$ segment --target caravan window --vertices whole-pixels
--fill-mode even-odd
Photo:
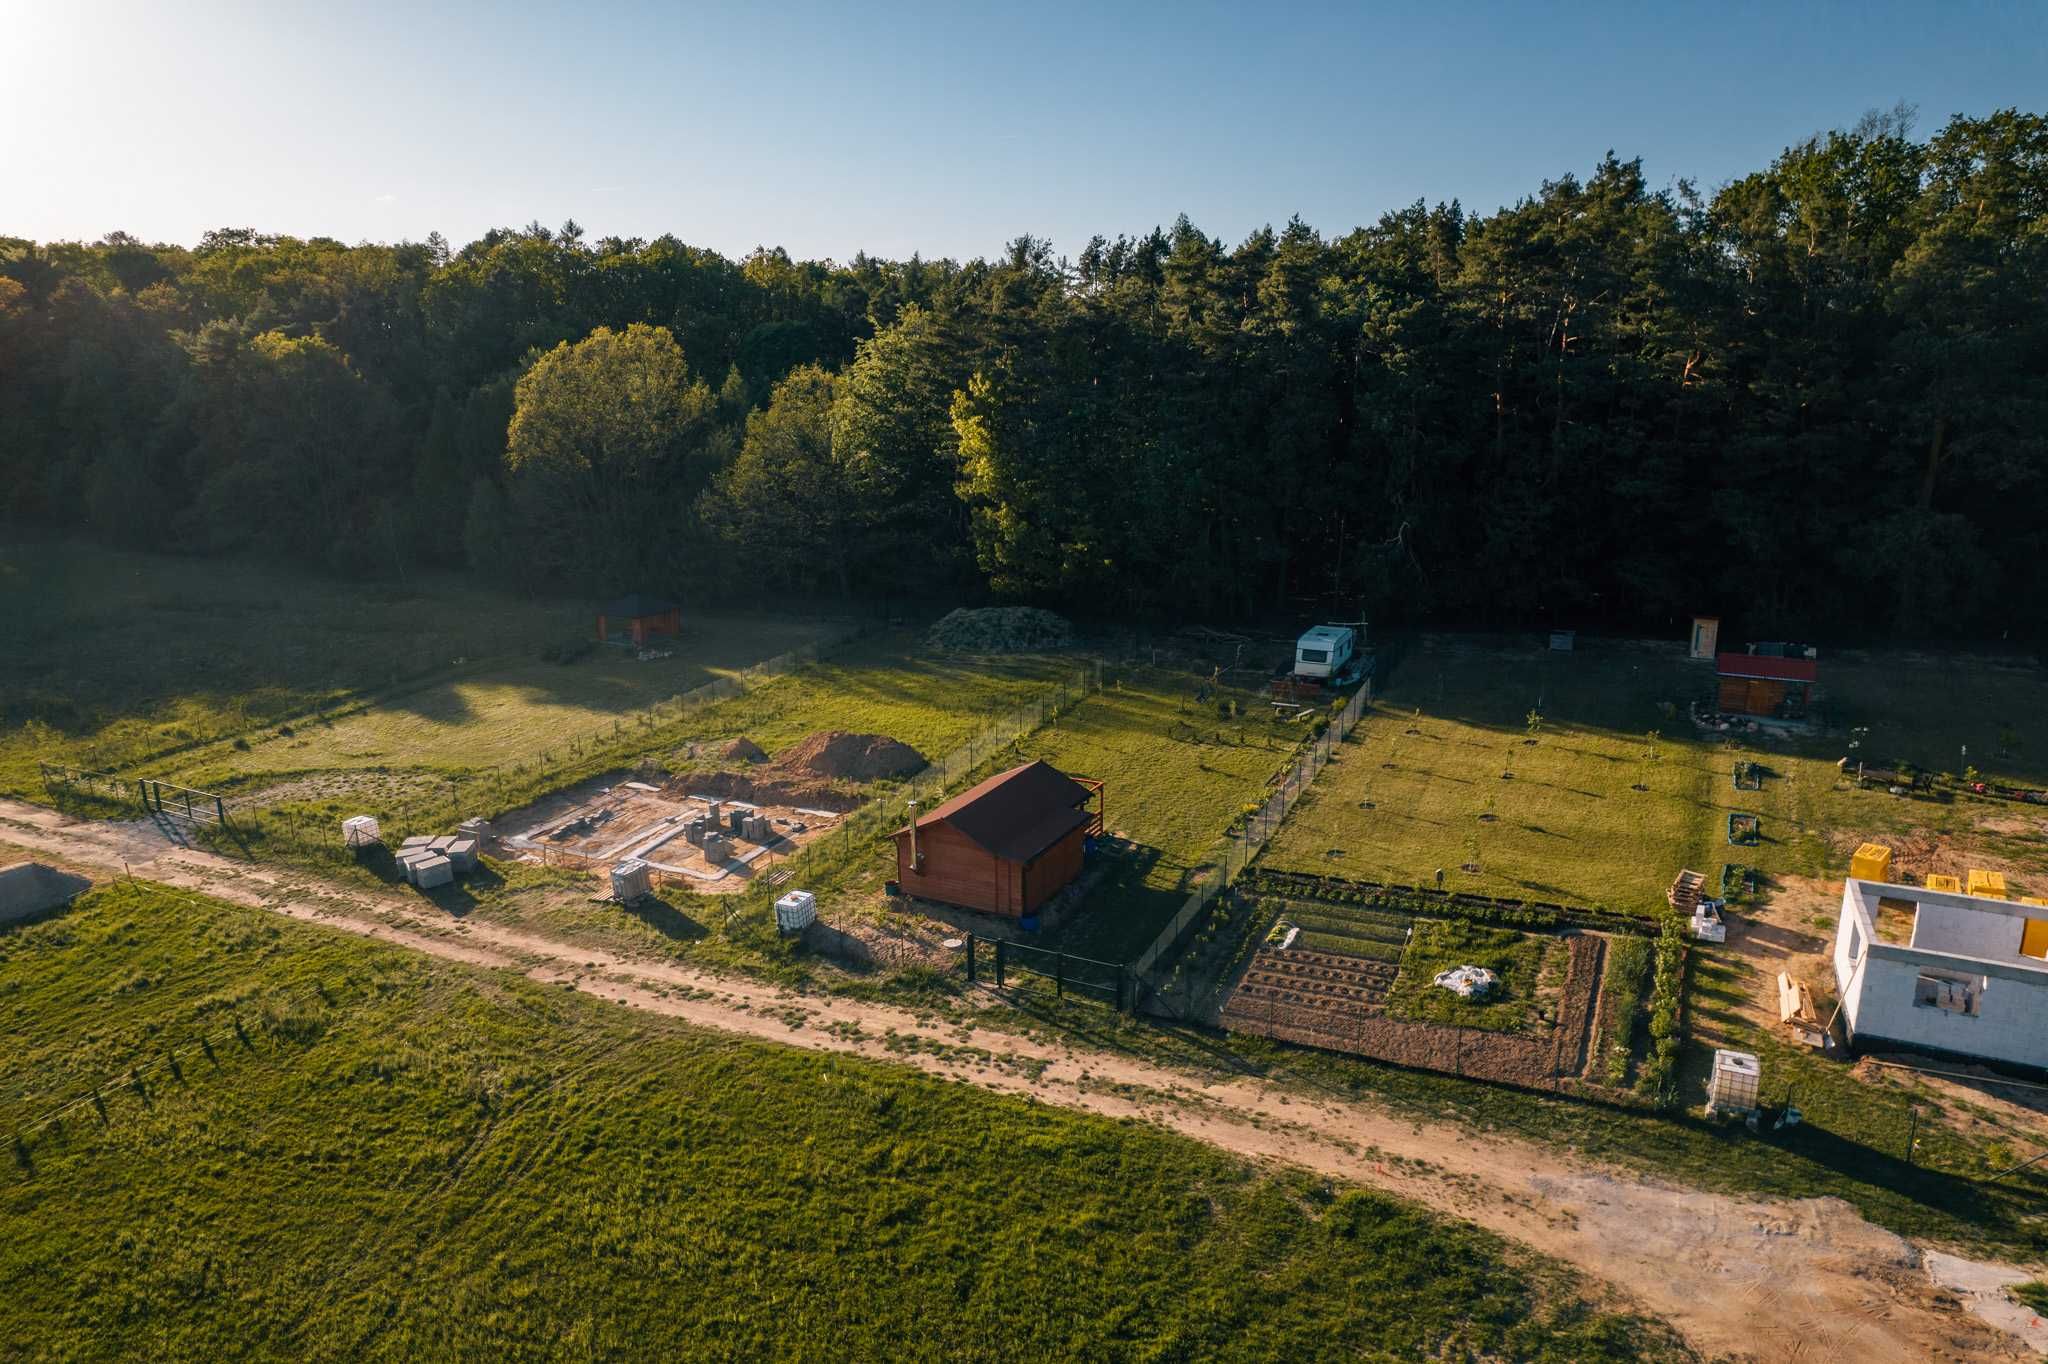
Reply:
[[[1329,661],[1329,651],[1322,649],[1311,649],[1303,648],[1299,652],[1300,661],[1315,663],[1323,663]]]

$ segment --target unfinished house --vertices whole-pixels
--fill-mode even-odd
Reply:
[[[1835,975],[1849,1042],[1861,1051],[1894,1046],[1927,1053],[2048,1070],[2048,908],[1947,891],[1852,879],[1847,879],[1834,948]]]

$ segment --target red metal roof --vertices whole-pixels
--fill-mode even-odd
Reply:
[[[992,776],[915,820],[919,829],[944,821],[998,857],[1014,861],[1029,861],[1092,818],[1082,806],[1093,793],[1042,760],[1034,760]],[[895,832],[898,837],[909,834],[908,824]]]
[[[1817,681],[1817,660],[1726,652],[1716,655],[1717,674],[1721,676],[1812,683]]]

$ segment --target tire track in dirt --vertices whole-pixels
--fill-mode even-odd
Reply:
[[[930,1022],[894,1006],[795,992],[768,984],[563,943],[495,924],[450,920],[412,900],[360,892],[296,874],[159,844],[153,857],[139,830],[76,822],[48,810],[0,799],[0,839],[82,868],[117,870],[473,966],[501,969],[730,1035],[910,1066],[930,1075],[1112,1117],[1149,1121],[1249,1159],[1292,1165],[1394,1193],[1469,1220],[1585,1271],[1613,1306],[1646,1311],[1670,1321],[1702,1354],[1763,1361],[1851,1358],[1870,1361],[2035,1359],[2020,1341],[1966,1314],[1930,1282],[1914,1245],[1863,1220],[1839,1199],[1762,1203],[1684,1189],[1566,1157],[1548,1147],[1395,1116],[1365,1103],[1311,1097],[1255,1079],[1204,1080],[1128,1056],[947,1022]]]

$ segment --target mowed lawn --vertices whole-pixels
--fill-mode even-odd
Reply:
[[[638,662],[633,655],[606,648],[572,663],[521,663],[380,697],[369,708],[328,721],[317,720],[243,736],[246,749],[229,742],[172,757],[162,765],[189,784],[242,784],[267,775],[377,767],[460,772],[532,760],[540,754],[601,736],[642,710],[821,638],[826,627],[805,620],[692,618],[681,637],[658,645],[675,656]]]
[[[1187,673],[1150,669],[1105,675],[1105,690],[1020,744],[1018,759],[1041,758],[1064,772],[1103,780],[1107,831],[1134,844],[1134,850],[1058,935],[1058,945],[1082,955],[1123,962],[1144,949],[1185,899],[1195,876],[1210,866],[1229,825],[1247,806],[1261,800],[1273,776],[1290,763],[1301,728],[1272,724],[1264,700],[1250,693],[1225,691],[1220,699],[1236,700],[1246,713],[1243,720],[1219,718],[1216,697],[1198,706],[1193,699],[1199,679]]]
[[[13,1131],[78,1096],[58,1127],[35,1126],[14,1143],[0,1194],[0,1356],[31,1360],[714,1358],[736,1359],[1503,1358],[1562,1361],[1677,1357],[1663,1327],[1589,1306],[1566,1271],[1420,1208],[1298,1174],[1260,1170],[1159,1130],[1061,1111],[853,1058],[724,1039],[502,973],[469,971],[269,916],[132,883],[92,894],[56,920],[0,932],[0,1122]]]
[[[1267,849],[1274,867],[1410,884],[1431,884],[1439,868],[1450,888],[1648,913],[1657,910],[1676,871],[1690,867],[1717,881],[1723,863],[1755,867],[1770,877],[1840,875],[1855,844],[1870,838],[1928,843],[1935,868],[1985,864],[2048,885],[2047,821],[2039,809],[1984,801],[1927,802],[1856,787],[1835,765],[1846,751],[1846,733],[1788,742],[1763,734],[1700,735],[1685,717],[1686,701],[1712,685],[1711,670],[1685,663],[1676,650],[1590,639],[1572,654],[1552,654],[1536,641],[1431,635],[1396,653],[1368,717]],[[1877,756],[1929,752],[1973,734],[1994,750],[2011,714],[2048,715],[2048,685],[2016,670],[1858,656],[1822,663],[1822,682],[1841,689],[1843,709],[1874,731],[1863,750]],[[1762,816],[1763,840],[1752,848],[1729,845],[1726,820],[1732,811]],[[1766,771],[1761,791],[1737,791],[1733,770],[1747,760]],[[1541,722],[1531,731],[1527,712],[1540,706]]]
[[[0,791],[39,796],[37,758],[96,768],[133,769],[197,784],[332,768],[411,767],[463,770],[516,759],[599,729],[607,721],[829,634],[832,623],[773,613],[689,616],[672,659],[638,663],[612,650],[563,666],[541,656],[593,637],[591,602],[538,602],[488,592],[453,577],[423,577],[401,584],[361,584],[244,564],[205,562],[56,543],[0,548]],[[361,713],[302,724],[314,711],[357,708],[366,697],[377,703]]]
[[[733,739],[746,737],[772,755],[822,729],[881,734],[913,747],[934,762],[975,737],[992,722],[1081,674],[1084,664],[1075,657],[1018,655],[971,659],[924,650],[916,633],[896,631],[866,637],[795,673],[766,680],[743,694],[696,709],[669,734],[660,758],[674,770],[726,765],[714,750]]]

